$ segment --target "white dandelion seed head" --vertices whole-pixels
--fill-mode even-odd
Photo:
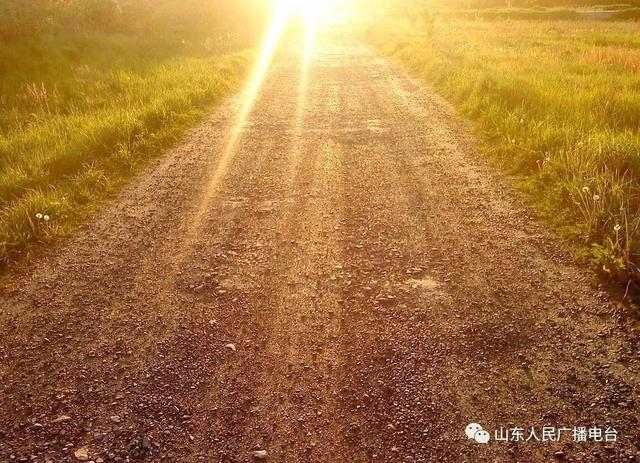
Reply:
[[[585,186],[582,189],[583,192],[585,193],[589,193],[590,191],[589,187]]]
[[[39,220],[41,220],[43,218],[43,214],[39,213],[38,213],[34,216]]]
[[[593,200],[595,201],[599,201],[601,199],[600,195],[596,194],[593,195]]]
[[[48,220],[49,222],[50,218],[48,215],[44,215],[43,218],[43,220],[47,222]]]
[[[621,230],[621,226],[620,224],[616,224],[614,228],[615,231],[617,232]]]

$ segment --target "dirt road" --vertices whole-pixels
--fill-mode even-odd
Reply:
[[[243,105],[242,95],[232,99],[134,182],[71,241],[41,259],[3,291],[0,310],[0,461],[90,461],[249,462],[265,456],[273,462],[457,462],[640,461],[638,332],[630,328],[625,310],[600,290],[589,273],[573,265],[560,245],[524,208],[510,187],[478,157],[467,129],[446,102],[349,36],[322,33],[306,79],[302,77],[302,45],[292,41],[275,60],[244,126],[231,130]],[[584,427],[617,430],[617,441],[590,443],[573,442],[572,431],[566,431],[559,442],[495,442],[496,429],[535,427],[541,440],[543,427]],[[466,438],[464,431],[469,422],[479,422],[492,436],[487,446]]]

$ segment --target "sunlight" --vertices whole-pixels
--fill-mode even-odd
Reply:
[[[241,104],[230,130],[225,147],[217,164],[216,168],[207,185],[200,205],[196,212],[195,223],[200,223],[217,188],[220,180],[223,176],[232,157],[235,152],[248,119],[254,108],[257,99],[262,88],[270,65],[283,33],[289,17],[287,10],[282,7],[277,7],[274,12],[273,17],[262,45],[259,57],[243,94]]]
[[[300,81],[298,95],[298,99],[296,111],[295,130],[296,141],[294,150],[297,154],[300,150],[300,145],[302,137],[302,128],[304,120],[304,113],[306,108],[309,79],[309,71],[314,51],[314,47],[318,23],[318,17],[308,17],[306,23],[305,39],[302,58],[302,62],[300,74]]]
[[[295,0],[275,0],[273,14],[269,27],[262,44],[260,54],[244,92],[241,105],[230,130],[223,153],[211,178],[205,190],[202,202],[196,214],[198,222],[205,212],[236,149],[248,120],[255,106],[275,53],[280,43],[288,22],[293,19],[300,18],[304,19],[305,29],[304,47],[301,70],[301,77],[295,123],[296,138],[300,140],[305,109],[308,80],[308,71],[313,53],[315,37],[319,23],[329,15],[336,0],[317,0],[313,1]],[[299,151],[300,145],[296,143],[295,151]]]
[[[306,19],[305,29],[305,36],[301,59],[300,76],[295,117],[293,128],[293,142],[291,150],[290,174],[289,179],[293,181],[300,157],[302,153],[304,130],[305,115],[307,108],[309,77],[309,73],[315,47],[315,41],[318,24],[318,17],[310,17]]]
[[[335,3],[335,0],[276,0],[276,7],[289,16],[301,16],[308,19],[312,18],[317,20],[319,17],[326,16],[331,10]]]
[[[252,75],[244,95],[242,108],[238,115],[233,131],[236,134],[240,133],[246,124],[246,120],[253,108],[265,78],[273,57],[281,38],[288,18],[285,10],[277,9],[275,13],[264,41],[262,47],[259,58]]]

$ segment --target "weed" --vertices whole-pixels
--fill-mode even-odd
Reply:
[[[237,87],[251,60],[252,52],[238,50],[238,42],[219,38],[217,47],[204,46],[213,32],[226,34],[224,27],[189,36],[190,46],[176,46],[139,34],[138,30],[155,27],[151,24],[114,30],[100,24],[108,18],[117,19],[133,13],[124,7],[131,3],[114,0],[28,1],[23,4],[12,0],[0,7],[0,19],[12,19],[0,27],[0,67],[0,270],[29,254],[37,246],[68,235],[96,206],[100,199],[113,192],[147,160],[174,142],[183,130],[198,120],[212,104]],[[52,16],[51,25],[78,24],[69,30],[53,26],[46,31],[37,19]],[[162,0],[168,7],[173,0]],[[155,8],[150,14],[161,14]]]
[[[430,82],[476,122],[487,143],[487,150],[500,165],[523,179],[521,183],[543,214],[580,243],[580,253],[601,270],[620,278],[640,279],[640,99],[638,73],[637,38],[640,26],[635,23],[595,22],[496,21],[490,22],[439,18],[438,36],[427,39],[411,20],[397,17],[379,21],[367,34],[368,40]]]

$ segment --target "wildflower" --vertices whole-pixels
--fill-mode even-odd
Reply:
[[[44,215],[43,218],[44,221],[47,222],[51,219],[50,218],[48,215]]]
[[[590,191],[589,187],[586,186],[582,188],[583,193],[589,193]]]
[[[601,198],[600,197],[598,194],[594,194],[593,197],[593,199],[595,202],[600,201]]]
[[[620,224],[616,224],[614,227],[614,229],[617,233],[618,232],[621,230],[621,226]]]
[[[520,118],[520,124],[524,124],[524,118]]]
[[[512,139],[511,142],[512,144],[516,144],[516,140],[514,139]]]
[[[43,214],[39,213],[38,213],[34,216],[39,220],[41,220],[43,218]]]

